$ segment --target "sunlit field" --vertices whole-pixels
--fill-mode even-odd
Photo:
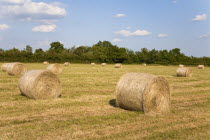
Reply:
[[[125,65],[120,69],[116,69],[112,63],[104,67],[100,65],[93,66],[86,64],[72,64],[67,67],[61,66],[64,68],[63,72],[59,77],[62,83],[62,96],[54,100],[33,100],[21,95],[17,86],[19,77],[6,75],[8,74],[4,72],[0,72],[0,140],[11,139],[23,140],[36,139],[56,139],[60,140],[75,139],[165,139],[210,139],[210,68],[207,67],[202,70],[195,67],[190,67],[193,71],[193,77],[184,78],[175,76],[178,66],[155,66],[129,65]],[[120,77],[127,72],[149,73],[165,77],[169,82],[171,89],[171,113],[164,116],[146,116],[141,112],[129,111],[115,107],[115,98],[114,93],[116,85]],[[29,70],[36,69],[44,69],[48,66],[41,64],[25,64]]]

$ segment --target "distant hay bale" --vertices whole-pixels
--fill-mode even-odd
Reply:
[[[198,69],[204,69],[206,67],[203,65],[198,65]]]
[[[148,65],[145,63],[141,65],[146,66]]]
[[[61,66],[58,64],[51,64],[47,67],[47,71],[48,70],[54,73],[55,74],[61,74],[63,70]]]
[[[48,65],[50,63],[46,61],[43,62],[44,65]]]
[[[178,68],[177,71],[177,76],[180,77],[191,77],[192,75],[192,70],[190,68],[184,67],[182,68]]]
[[[97,65],[95,63],[91,63],[92,66]]]
[[[181,64],[180,63],[179,68],[183,68],[185,66]]]
[[[1,69],[3,72],[7,72],[7,67],[9,63],[4,63],[3,65],[2,63]]]
[[[108,65],[105,63],[100,64],[103,66],[104,66]]]
[[[121,77],[117,85],[117,87],[115,92],[116,98],[116,105],[127,110],[142,111],[147,114],[159,114],[166,113],[170,111],[170,88],[168,83],[166,79],[160,76],[157,76],[145,73],[127,73]]]
[[[65,62],[64,65],[65,66],[69,66],[71,64],[69,62]]]
[[[19,81],[18,86],[21,93],[26,96],[33,99],[53,99],[59,97],[61,94],[61,83],[59,79],[56,75],[49,71],[45,70],[33,70],[29,71],[22,76]]]
[[[7,73],[10,75],[15,76],[19,76],[24,74],[27,70],[27,68],[21,63],[15,62],[17,63],[8,63],[7,66]]]
[[[122,64],[118,63],[119,64],[115,64],[115,68],[122,68]]]

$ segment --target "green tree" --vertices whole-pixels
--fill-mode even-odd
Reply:
[[[49,45],[51,46],[49,50],[49,51],[53,51],[57,53],[60,53],[65,50],[64,47],[64,45],[59,42],[53,42]]]

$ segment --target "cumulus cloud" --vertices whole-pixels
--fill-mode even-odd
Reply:
[[[210,33],[205,34],[198,37],[200,38],[206,38],[210,37]]]
[[[3,30],[9,29],[9,26],[5,24],[0,24],[0,31]]]
[[[120,42],[124,40],[117,38],[116,38],[111,41],[113,42]]]
[[[158,34],[159,39],[160,38],[163,38],[168,37],[168,34],[166,34],[160,33],[162,34]]]
[[[41,25],[33,28],[32,31],[35,32],[55,32],[57,27],[56,25],[52,24],[50,25]]]
[[[115,17],[118,18],[125,17],[127,15],[123,14],[116,14]]]
[[[146,36],[151,34],[152,33],[146,30],[137,30],[133,32],[126,30],[120,30],[122,31],[118,31],[114,33],[127,37],[132,36]]]
[[[0,0],[0,17],[4,18],[8,18],[17,19],[17,18],[22,20],[37,21],[56,20],[65,16],[67,13],[65,9],[54,4],[50,4],[42,2],[34,2],[31,0]]]
[[[200,14],[202,15],[197,15],[191,20],[194,21],[202,21],[207,19],[207,15],[205,14]]]

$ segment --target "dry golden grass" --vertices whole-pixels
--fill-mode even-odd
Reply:
[[[21,96],[17,87],[18,77],[10,76],[3,72],[0,72],[0,140],[13,139],[21,140],[26,139],[45,139],[49,140],[54,139],[62,140],[75,139],[163,139],[210,139],[210,68],[206,67],[206,69],[200,70],[195,67],[190,67],[193,71],[193,77],[175,77],[178,66],[149,66],[145,67],[141,65],[124,65],[122,69],[116,69],[111,64],[104,67],[100,65],[93,67],[91,65],[71,64],[71,67],[64,67],[63,73],[59,76],[62,83],[62,97],[54,100],[34,100]],[[114,92],[117,82],[121,76],[128,72],[138,72],[149,73],[163,76],[169,81],[171,89],[171,112],[169,115],[156,117],[146,116],[141,112],[129,111],[114,107]],[[47,65],[39,64],[25,64],[29,70],[34,69],[46,69]]]

